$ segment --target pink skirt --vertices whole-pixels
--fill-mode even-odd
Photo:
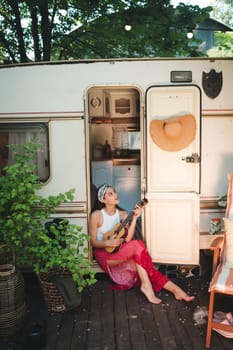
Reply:
[[[144,244],[141,240],[131,240],[131,241],[123,243],[117,252],[113,253],[109,253],[104,250],[106,249],[94,249],[94,255],[101,268],[107,273],[108,273],[111,279],[118,285],[112,288],[117,289],[129,289],[136,286],[140,285],[139,277],[137,271],[136,264],[137,264],[144,268],[147,272],[151,282],[153,288],[156,292],[160,291],[169,280],[167,277],[157,270],[154,266],[151,258]],[[121,261],[118,265],[113,267],[108,265],[109,260],[117,260]]]

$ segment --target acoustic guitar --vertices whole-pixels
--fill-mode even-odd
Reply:
[[[134,214],[134,211],[131,211],[127,217],[121,223],[117,223],[111,231],[107,232],[103,235],[103,240],[117,239],[122,238],[126,238],[127,234],[127,232],[125,229],[126,224],[131,220]],[[109,247],[105,247],[105,250],[110,253],[113,253],[117,251],[120,247],[121,246],[115,247],[107,246]],[[135,207],[137,206],[144,207],[148,202],[148,201],[145,197],[144,199],[137,203]]]

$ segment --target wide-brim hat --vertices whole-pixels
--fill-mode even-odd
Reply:
[[[177,117],[172,117],[162,120],[155,119],[151,121],[150,128],[150,132],[153,142],[162,149],[171,152],[178,151],[188,146],[194,139],[196,132],[196,121],[194,116],[190,114]]]

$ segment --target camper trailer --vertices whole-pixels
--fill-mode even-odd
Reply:
[[[131,59],[46,62],[0,66],[0,172],[11,161],[4,151],[9,143],[23,143],[35,137],[41,144],[37,159],[38,173],[44,185],[40,194],[47,196],[75,188],[75,198],[72,202],[62,205],[57,209],[56,216],[64,217],[81,226],[88,232],[88,220],[93,204],[97,188],[103,183],[112,184],[119,193],[120,205],[130,212],[141,199],[146,198],[148,202],[144,209],[140,224],[142,235],[154,262],[160,264],[200,265],[200,249],[208,249],[210,241],[215,237],[209,232],[212,219],[220,220],[224,215],[224,208],[219,207],[217,199],[226,193],[228,185],[227,173],[233,173],[233,103],[232,92],[233,70],[233,59],[188,58],[168,59]],[[222,234],[220,229],[214,234]]]

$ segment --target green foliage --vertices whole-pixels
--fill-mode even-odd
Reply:
[[[223,208],[226,208],[227,206],[227,202],[228,198],[227,194],[225,194],[219,198],[218,201],[218,205]]]
[[[182,3],[175,8],[170,4],[170,0],[131,0],[127,1],[113,0],[109,1],[103,0],[93,1],[81,0],[77,1],[73,0],[33,0],[22,0],[18,1],[2,0],[0,12],[0,44],[5,54],[5,59],[14,62],[41,61],[75,59],[131,57],[176,56],[189,56],[195,51],[194,46],[198,47],[195,39],[187,40],[186,35],[189,28],[193,28],[209,16],[210,8],[201,9],[197,6],[187,6]],[[132,28],[130,32],[125,30],[125,24],[130,24]],[[65,6],[67,10],[67,15],[63,17],[61,11]]]
[[[46,272],[52,269],[62,268],[70,271],[80,291],[86,286],[95,283],[94,273],[90,261],[86,258],[88,249],[87,250],[88,235],[82,232],[82,227],[71,224],[66,220],[61,221],[58,226],[52,229],[53,237],[49,236],[45,223],[55,211],[55,208],[62,203],[68,202],[73,199],[74,191],[73,189],[67,192],[45,198],[41,196],[37,193],[42,186],[37,175],[33,174],[35,168],[32,162],[35,156],[35,153],[39,145],[31,142],[21,148],[15,146],[11,146],[15,154],[15,164],[5,167],[6,175],[0,178],[0,245],[5,244],[11,245],[16,253],[16,263],[20,266],[29,266],[33,268],[35,272]],[[65,246],[61,242],[66,242]]]
[[[95,283],[94,273],[92,270],[91,263],[87,258],[88,253],[87,242],[87,235],[83,231],[83,227],[68,223],[68,220],[64,219],[56,225],[52,223],[50,227],[50,236],[47,232],[40,236],[40,241],[35,248],[33,248],[36,258],[34,265],[34,270],[37,272],[47,272],[55,270],[53,269],[69,270],[71,273],[73,278],[77,283],[79,292],[88,285]]]
[[[212,16],[224,24],[230,26],[232,29],[233,25],[233,4],[232,0],[212,0],[211,4],[213,8]]]
[[[232,32],[224,33],[217,33],[219,32],[215,33],[215,47],[211,48],[207,53],[209,57],[233,57],[233,34]]]

